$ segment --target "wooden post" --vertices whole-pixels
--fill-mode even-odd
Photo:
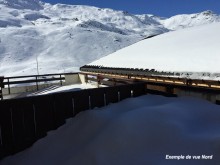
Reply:
[[[4,77],[0,77],[0,99],[3,100],[3,97],[2,88],[4,88],[4,85],[3,80],[4,82]]]
[[[62,87],[62,78],[60,73],[60,84]]]
[[[101,85],[99,73],[97,76],[97,86],[99,89],[100,83]]]
[[[0,100],[3,100],[2,88],[0,86]]]
[[[85,74],[85,83],[88,83],[88,76],[89,75]]]
[[[10,85],[9,78],[7,79],[8,81],[8,94],[11,94],[10,89]]]
[[[174,94],[174,88],[170,86],[167,86],[166,88],[166,92],[169,94]]]
[[[38,79],[36,75],[36,82],[37,92],[39,90],[38,85]]]

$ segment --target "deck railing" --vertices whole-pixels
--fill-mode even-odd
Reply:
[[[11,87],[14,86],[24,86],[35,85],[37,90],[39,90],[39,86],[40,84],[51,83],[55,83],[55,82],[61,85],[63,85],[65,79],[65,75],[75,74],[79,74],[77,73],[59,73],[57,74],[50,74],[38,75],[20,76],[8,77],[4,77],[3,83],[4,87],[8,89],[8,94],[11,94]]]
[[[0,159],[12,154],[19,152],[32,145],[36,141],[46,135],[48,131],[57,129],[60,126],[64,124],[66,119],[73,117],[80,112],[98,107],[102,107],[107,105],[111,103],[115,103],[127,98],[139,96],[145,94],[145,83],[136,83],[138,84],[133,84],[110,87],[89,89],[85,90],[69,92],[57,93],[46,95],[21,98],[0,101]]]

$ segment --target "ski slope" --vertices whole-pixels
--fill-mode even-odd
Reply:
[[[84,65],[134,43],[141,40],[145,37],[166,32],[169,31],[161,25],[147,24],[143,23],[140,19],[131,14],[121,11],[117,11],[110,9],[104,9],[88,6],[79,6],[59,4],[52,5],[35,0],[26,1],[14,0],[0,0],[0,73],[5,76],[37,74],[37,63],[39,66],[39,74],[63,72],[78,71],[80,66]]]

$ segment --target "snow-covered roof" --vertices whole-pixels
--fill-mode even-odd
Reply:
[[[203,72],[220,73],[220,67],[219,69],[220,59],[220,30],[220,23],[212,23],[214,24],[205,25],[167,33],[148,39],[144,40],[120,50],[112,54],[102,58],[96,61],[91,63],[91,65],[101,65],[109,67],[141,68],[151,69],[155,69],[161,71],[168,71],[191,72]]]

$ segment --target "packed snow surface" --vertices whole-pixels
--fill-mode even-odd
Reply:
[[[38,141],[30,148],[13,156],[8,157],[0,162],[1,165],[47,165],[51,164],[56,165],[125,165],[199,165],[219,165],[220,159],[220,145],[219,141],[220,135],[220,106],[203,100],[195,99],[186,97],[176,98],[167,98],[162,96],[150,95],[146,95],[136,98],[128,99],[116,104],[112,104],[106,107],[82,112],[78,114],[75,118],[67,120],[69,121],[57,130],[49,132],[46,137]],[[166,159],[166,155],[175,156],[186,155],[195,156],[201,156],[198,160],[192,158],[189,160]],[[205,160],[202,155],[210,156],[212,159]]]
[[[206,25],[175,31],[166,33],[146,40],[141,41],[137,43],[120,50],[112,54],[98,60],[90,64],[93,65],[101,65],[109,67],[141,68],[148,69],[155,69],[161,71],[193,72],[201,72],[220,73],[220,67],[219,69],[220,59],[220,23],[214,23],[212,24]]]
[[[8,76],[19,75],[25,75],[36,74],[38,65],[40,74],[61,72],[74,72],[79,70],[79,67],[92,62],[98,59],[139,41],[147,37],[164,33],[173,30],[215,22],[219,22],[219,16],[209,11],[190,15],[180,15],[169,18],[163,18],[148,14],[136,15],[123,11],[118,11],[105,8],[105,9],[89,6],[71,5],[57,4],[53,5],[36,0],[0,0],[0,75]]]

